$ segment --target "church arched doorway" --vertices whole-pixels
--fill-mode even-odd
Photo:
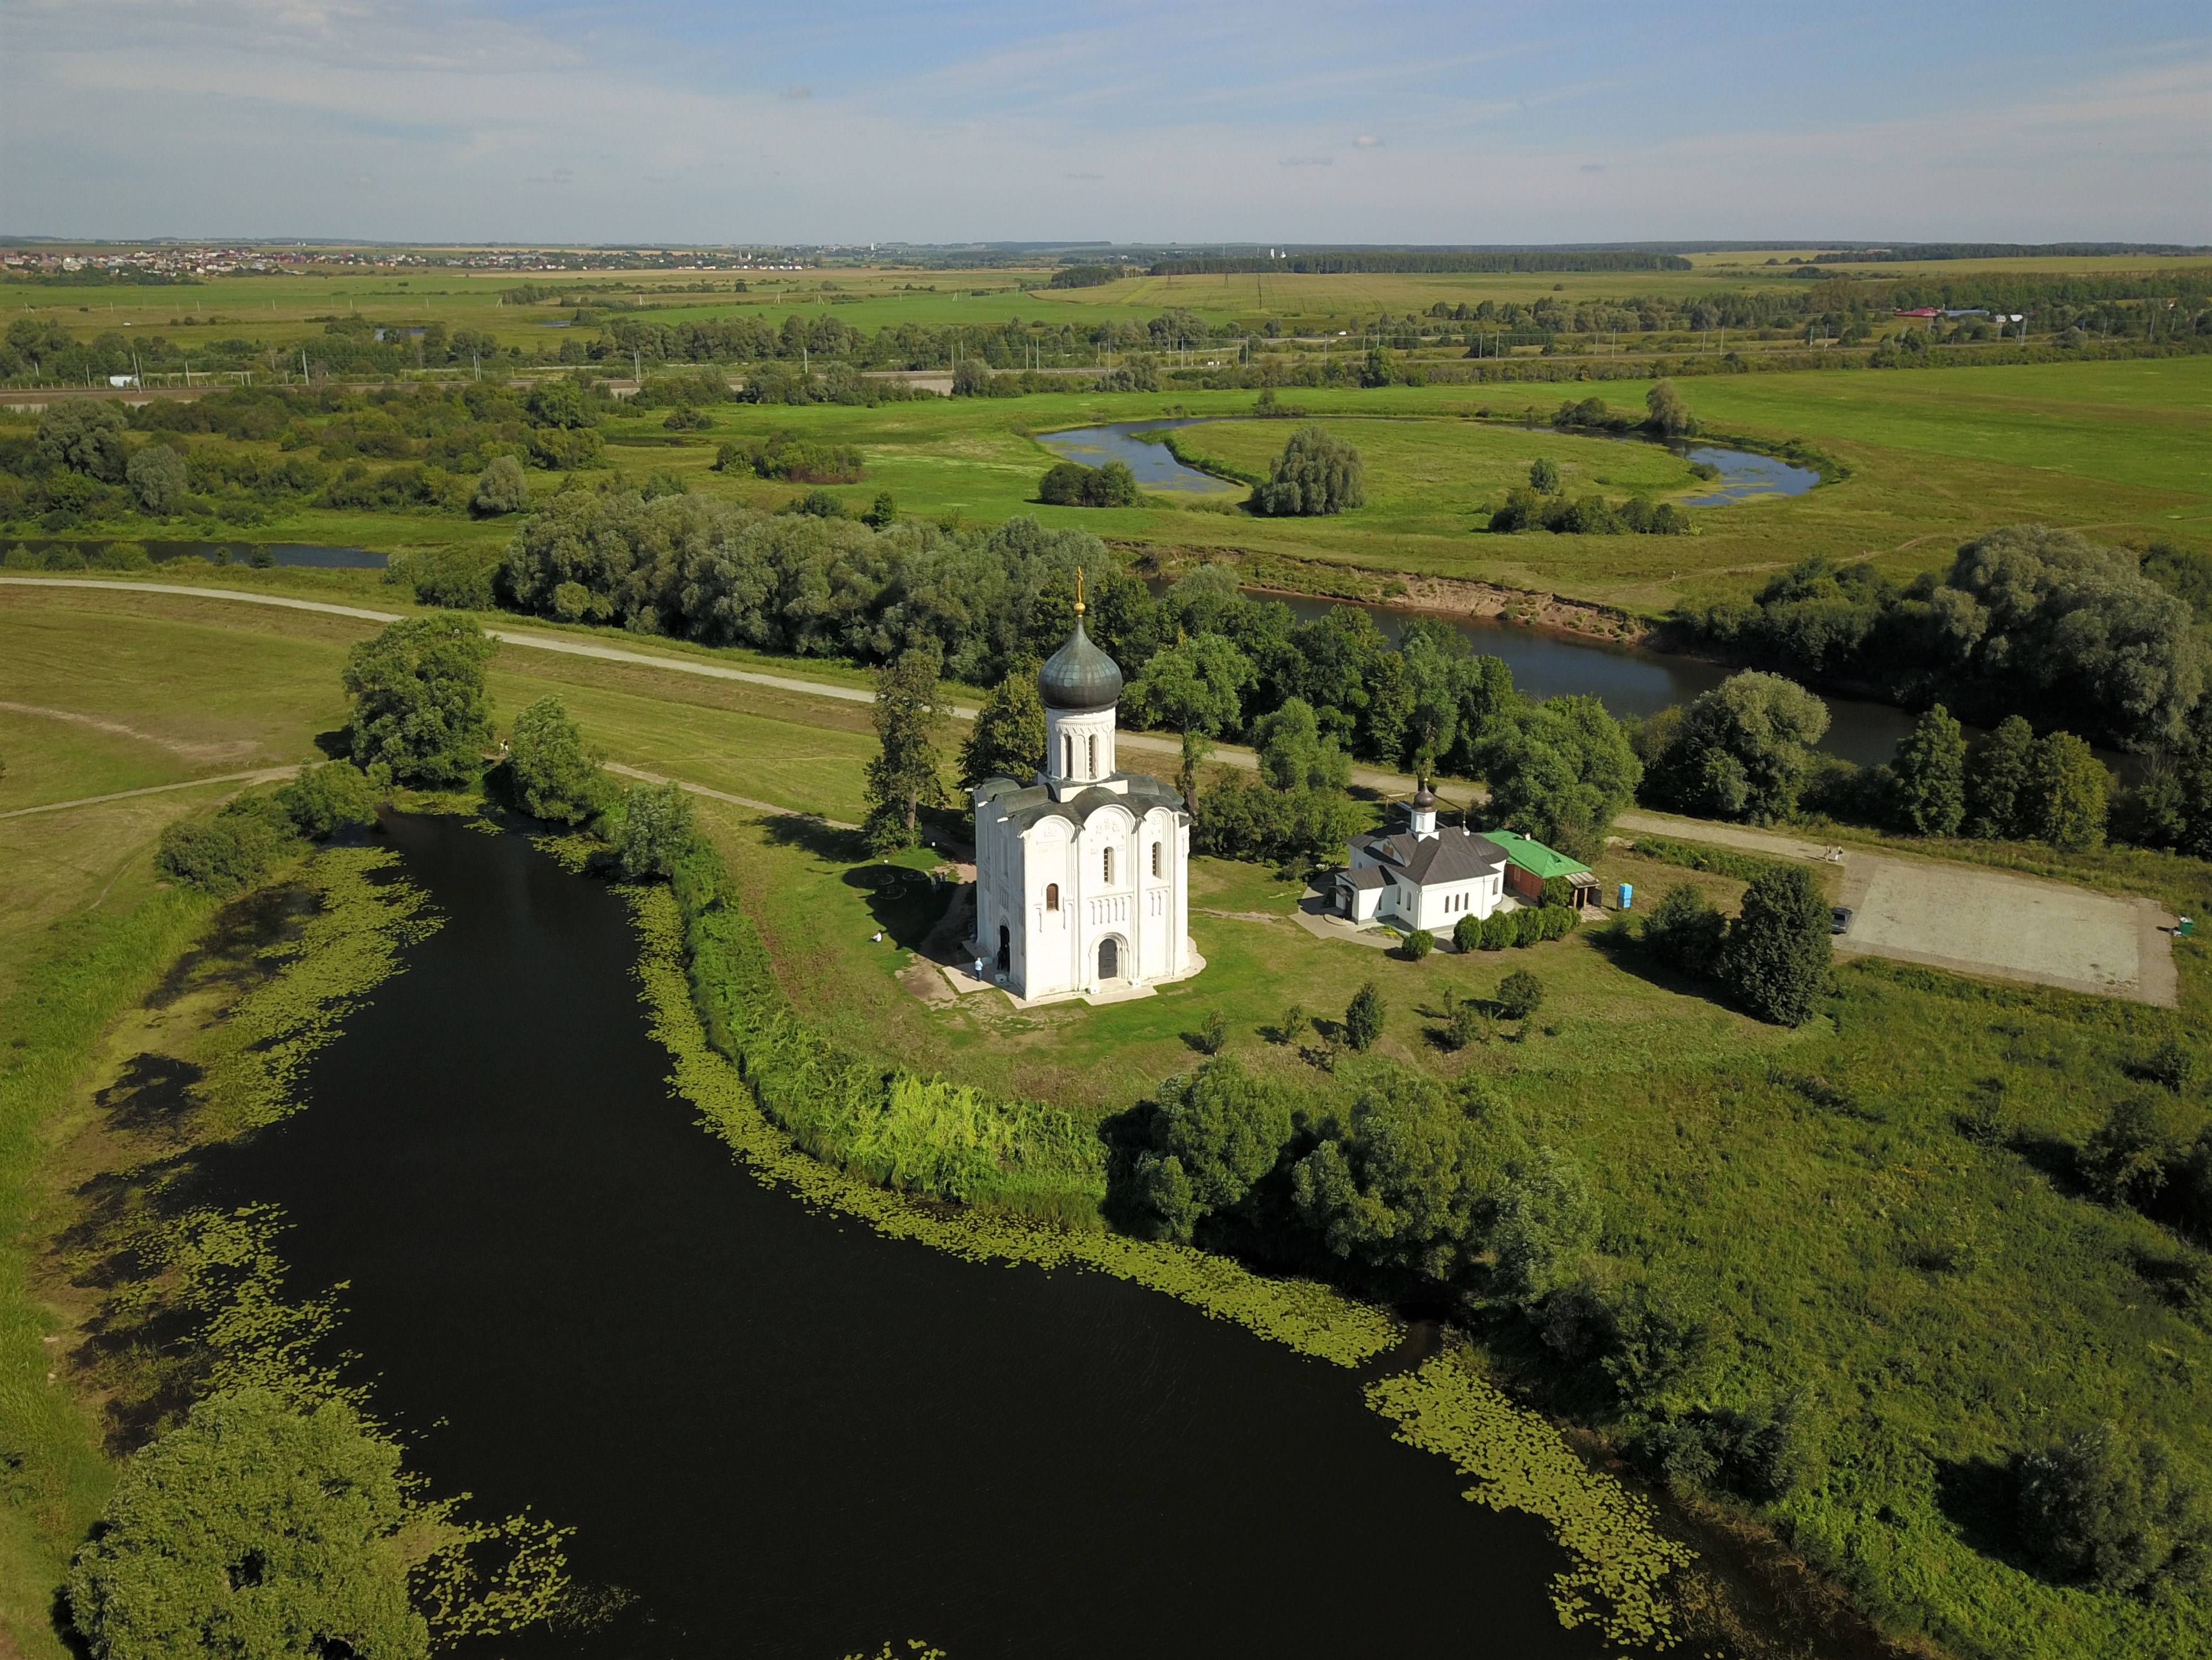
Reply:
[[[1098,954],[1098,977],[1102,982],[1120,977],[1121,972],[1121,948],[1118,941],[1111,937],[1100,941]]]
[[[996,960],[999,970],[1004,972],[1011,969],[1011,936],[1009,927],[1003,925],[999,927],[999,943]]]

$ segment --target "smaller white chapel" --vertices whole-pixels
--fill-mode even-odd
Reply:
[[[1045,766],[1027,782],[993,776],[975,790],[976,953],[995,967],[998,982],[1023,1000],[1127,992],[1186,977],[1204,966],[1187,934],[1189,815],[1180,794],[1155,778],[1116,769],[1116,708],[1124,681],[1117,664],[1086,636],[1079,598],[1073,636],[1039,671],[1038,684],[1047,721]]]
[[[1356,923],[1389,922],[1405,929],[1448,933],[1465,915],[1485,920],[1505,902],[1510,854],[1500,843],[1460,828],[1437,826],[1436,798],[1424,781],[1411,802],[1407,829],[1395,834],[1356,835],[1349,842],[1347,866],[1337,877],[1336,903],[1342,915]]]

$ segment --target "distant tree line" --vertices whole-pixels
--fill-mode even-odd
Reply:
[[[1687,271],[1695,268],[1688,258],[1671,254],[1623,251],[1445,252],[1352,250],[1292,252],[1276,258],[1249,257],[1169,258],[1154,262],[1149,275],[1290,273],[1306,274],[1360,273],[1515,273]]]

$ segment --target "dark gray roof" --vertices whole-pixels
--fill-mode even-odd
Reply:
[[[1151,775],[1116,772],[1112,778],[1126,782],[1126,793],[1092,786],[1062,801],[1054,801],[1049,788],[1042,785],[1017,785],[1013,780],[995,777],[986,781],[976,791],[978,803],[992,802],[1014,823],[1018,831],[1024,831],[1046,817],[1057,816],[1079,826],[1097,809],[1120,804],[1139,818],[1157,806],[1181,813],[1187,809],[1181,794]]]
[[[1431,836],[1419,837],[1405,833],[1386,836],[1354,836],[1351,845],[1389,865],[1406,879],[1418,885],[1438,885],[1479,879],[1496,873],[1508,861],[1505,851],[1486,839],[1460,829],[1443,829]]]
[[[1110,657],[1089,640],[1079,613],[1073,635],[1038,672],[1038,687],[1044,706],[1065,713],[1092,712],[1115,707],[1124,684],[1121,671]]]
[[[1385,872],[1379,866],[1367,866],[1351,869],[1343,873],[1343,878],[1355,890],[1382,887],[1389,879]]]

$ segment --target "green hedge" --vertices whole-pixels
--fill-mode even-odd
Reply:
[[[883,1186],[1063,1222],[1097,1226],[1106,1191],[1106,1150],[1094,1131],[1066,1113],[1033,1102],[994,1098],[974,1088],[856,1059],[831,1043],[792,1011],[777,982],[769,953],[705,854],[678,869],[673,886],[684,921],[692,997],[712,1046],[732,1060],[765,1111],[810,1155]]]
[[[1788,861],[1773,860],[1725,848],[1686,843],[1660,836],[1641,836],[1632,843],[1631,851],[1640,856],[1693,870],[1748,882],[1771,870],[1787,866]]]

